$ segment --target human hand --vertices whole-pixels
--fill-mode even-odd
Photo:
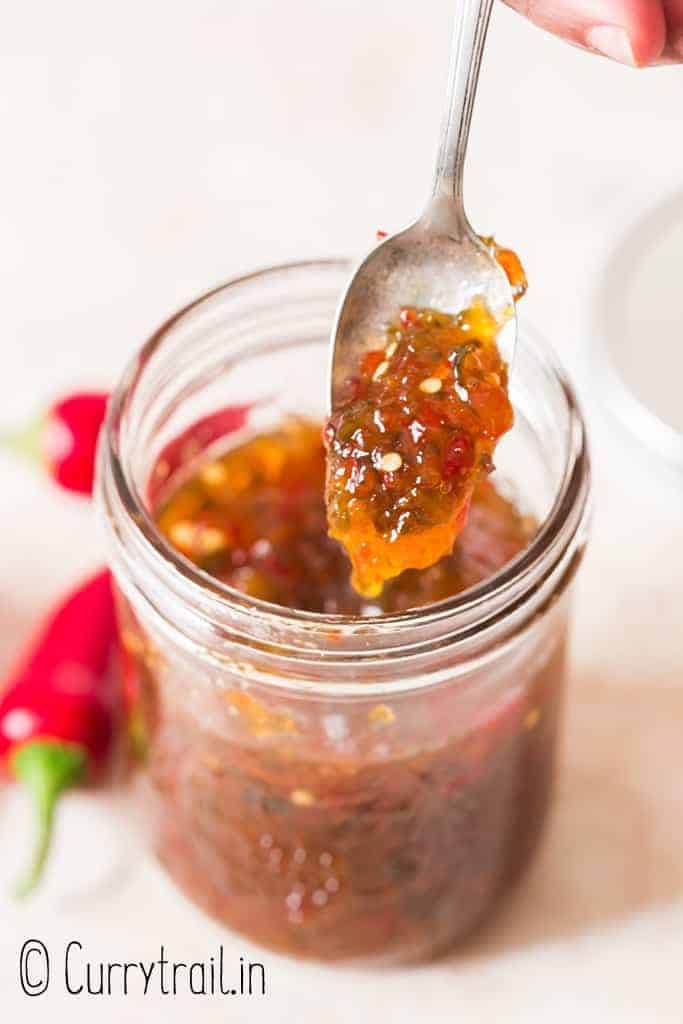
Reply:
[[[640,66],[671,61],[683,61],[683,0],[504,0],[507,4],[541,27],[579,46],[602,54],[625,64]]]

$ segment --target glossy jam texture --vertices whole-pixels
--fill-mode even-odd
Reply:
[[[469,932],[493,907],[502,890],[514,880],[535,845],[549,800],[558,712],[564,674],[564,618],[558,605],[532,651],[491,669],[490,664],[467,690],[449,678],[423,691],[336,698],[258,682],[227,658],[224,670],[192,664],[157,645],[121,597],[122,632],[129,670],[131,717],[137,724],[146,766],[140,780],[146,820],[155,822],[157,854],[185,892],[220,921],[279,951],[329,960],[351,959],[412,960],[435,954]],[[294,608],[374,615],[438,601],[494,574],[525,547],[535,527],[484,478],[473,496],[471,515],[451,554],[427,570],[404,572],[370,604],[349,585],[349,564],[340,546],[327,535],[323,492],[325,457],[318,425],[293,420],[218,455],[199,456],[167,486],[155,516],[165,536],[202,569],[248,593]]]
[[[508,248],[499,245],[492,236],[487,236],[480,239],[505,272],[512,290],[513,299],[516,303],[525,295],[528,289],[528,282],[522,262],[516,252]]]
[[[361,594],[376,598],[386,581],[409,569],[426,569],[451,552],[457,535],[463,530],[476,484],[492,470],[495,445],[513,424],[513,412],[507,393],[507,368],[495,344],[500,326],[481,302],[454,317],[428,309],[402,308],[396,322],[387,329],[384,347],[366,353],[356,376],[348,381],[346,396],[327,423],[325,437],[328,452],[326,496],[330,534],[344,545],[353,566],[352,583]]]
[[[212,459],[203,461],[189,477],[168,495],[156,518],[161,531],[179,551],[207,572],[251,596],[285,606],[313,612],[359,615],[396,612],[448,598],[492,575],[527,545],[535,525],[497,492],[491,480],[481,479],[473,495],[469,520],[452,553],[424,571],[407,571],[393,580],[373,600],[360,596],[351,584],[349,562],[341,546],[328,535],[324,500],[325,458],[320,425],[292,418],[270,433],[263,434]]]

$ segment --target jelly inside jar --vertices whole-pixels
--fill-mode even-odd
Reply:
[[[489,478],[480,478],[472,493],[468,520],[452,551],[424,570],[407,570],[392,580],[373,598],[364,597],[352,585],[349,560],[343,548],[329,535],[324,494],[326,464],[320,424],[292,417],[275,429],[256,436],[217,455],[202,458],[181,484],[169,485],[155,515],[161,532],[180,553],[211,575],[250,596],[290,608],[320,613],[368,616],[420,607],[455,595],[494,574],[527,545],[536,528],[533,519],[522,515]]]

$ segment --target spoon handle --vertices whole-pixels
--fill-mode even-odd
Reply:
[[[446,109],[443,122],[433,190],[433,199],[455,199],[458,208],[462,212],[462,186],[463,172],[472,114],[479,76],[480,68],[493,0],[457,0],[458,8],[455,20],[451,49]]]

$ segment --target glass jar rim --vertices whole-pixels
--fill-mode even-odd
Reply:
[[[407,641],[408,632],[418,628],[434,641],[444,623],[452,640],[468,636],[484,621],[494,621],[518,599],[519,583],[526,579],[529,588],[542,583],[559,564],[587,518],[590,472],[585,425],[576,397],[554,352],[532,331],[525,327],[524,336],[536,355],[560,385],[569,417],[570,440],[564,472],[551,508],[529,545],[499,572],[454,597],[422,607],[370,618],[318,613],[279,606],[248,595],[212,577],[180,554],[159,532],[134,479],[119,442],[126,406],[151,357],[158,351],[174,328],[216,297],[277,276],[316,271],[351,272],[351,263],[344,259],[295,261],[266,267],[229,280],[200,295],[166,320],[151,336],[129,364],[112,395],[100,445],[98,472],[98,494],[105,507],[114,501],[127,518],[137,542],[137,551],[160,581],[214,622],[236,615],[243,625],[274,629],[276,635],[293,630],[332,638],[335,652],[342,655],[339,640],[347,639],[356,655],[373,635],[392,636],[390,644],[398,650],[414,649]]]

